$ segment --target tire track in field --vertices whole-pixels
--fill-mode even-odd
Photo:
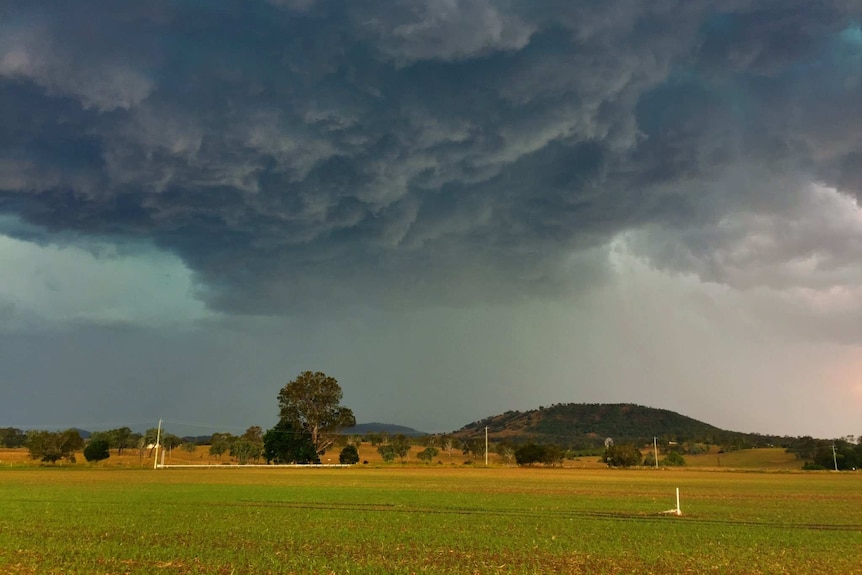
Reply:
[[[219,506],[301,509],[331,511],[385,512],[394,513],[448,515],[467,515],[513,517],[544,519],[551,517],[558,518],[586,518],[646,522],[653,522],[673,520],[704,524],[768,527],[783,529],[804,529],[808,530],[862,532],[862,524],[785,523],[779,522],[709,518],[695,515],[669,516],[662,513],[643,513],[596,511],[535,510],[531,509],[490,510],[481,508],[459,507],[415,507],[384,503],[360,503],[342,502],[334,503],[292,502],[239,500],[238,502],[213,504]]]

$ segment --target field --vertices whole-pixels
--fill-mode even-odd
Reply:
[[[862,573],[862,473],[715,472],[691,470],[532,469],[436,465],[313,469],[131,469],[77,465],[64,467],[0,467],[0,573],[180,573],[350,573],[354,574],[407,573],[724,573]],[[674,488],[681,491],[683,517],[661,514],[675,505]]]

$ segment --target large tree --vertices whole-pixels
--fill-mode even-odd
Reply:
[[[71,429],[61,432],[39,431],[31,431],[27,433],[26,445],[29,450],[31,458],[40,460],[44,462],[54,463],[60,459],[65,458],[74,463],[75,459],[74,452],[84,447],[84,442],[77,430]]]
[[[336,379],[319,372],[305,371],[279,391],[280,422],[286,426],[306,430],[317,453],[322,455],[335,439],[334,434],[341,429],[354,426],[356,422],[351,410],[341,405],[342,391]]]
[[[282,464],[315,464],[320,463],[319,457],[314,445],[312,444],[310,435],[307,431],[292,424],[281,421],[274,428],[267,431],[263,436],[263,454],[267,463]]]
[[[9,448],[15,448],[23,446],[27,437],[22,430],[11,427],[7,427],[5,428],[0,428],[0,445]]]

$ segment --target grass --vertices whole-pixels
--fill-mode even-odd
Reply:
[[[685,456],[686,467],[702,468],[759,469],[801,469],[805,462],[783,448],[759,448],[720,453],[716,452]]]
[[[847,473],[739,473],[694,471],[527,469],[432,466],[424,467],[361,467],[346,469],[259,469],[159,470],[71,467],[46,468],[18,467],[0,469],[0,573],[447,573],[860,573],[862,530],[862,475]],[[683,517],[669,517],[658,512],[674,507],[674,487],[681,488]]]

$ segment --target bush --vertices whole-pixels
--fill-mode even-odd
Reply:
[[[429,464],[433,458],[437,456],[439,452],[438,449],[432,446],[430,446],[425,449],[417,454],[417,458]]]
[[[351,465],[359,462],[359,456],[357,448],[353,445],[346,445],[341,451],[339,455],[339,462],[342,464],[347,464]]]
[[[667,454],[667,455],[661,462],[662,465],[672,467],[681,466],[685,466],[686,463],[682,455],[677,452],[673,451]]]
[[[389,463],[393,462],[396,456],[396,452],[394,447],[389,444],[378,446],[377,450],[380,455],[385,462]]]
[[[628,467],[637,466],[641,464],[643,457],[641,452],[636,446],[629,444],[630,445],[620,444],[622,445],[609,444],[605,451],[604,460],[610,467]]]
[[[89,462],[97,462],[109,458],[110,455],[109,450],[109,444],[107,440],[101,439],[96,439],[89,442],[84,448],[83,452],[85,459]]]
[[[543,447],[536,444],[531,443],[517,448],[514,453],[515,458],[517,465],[529,465],[541,462],[545,455],[545,451]]]

